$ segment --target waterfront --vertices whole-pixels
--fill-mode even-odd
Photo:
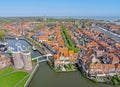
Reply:
[[[84,87],[82,86],[87,87],[94,87],[92,86],[97,87],[118,87],[118,86],[103,84],[105,83],[100,83],[96,84],[88,79],[82,76],[82,73],[81,75],[80,71],[73,72],[63,73],[56,73],[49,67],[47,63],[43,62],[45,63],[41,63],[37,71],[30,82],[28,87],[77,87],[81,86]],[[31,48],[31,46],[27,41],[23,40],[19,40],[19,44],[20,43],[25,46],[28,47],[26,46],[30,46],[31,51],[32,53],[32,57],[36,57],[38,54],[38,56],[41,55],[38,51],[33,51]],[[12,46],[12,45],[15,46],[14,44],[18,42],[17,41],[13,39],[7,39],[7,43]]]
[[[96,84],[91,81],[88,79],[82,76],[82,73],[81,75],[80,71],[73,72],[63,73],[56,73],[44,62],[45,63],[41,63],[37,71],[30,82],[28,87],[39,87],[37,86],[44,87],[76,87],[80,86],[84,87],[82,86],[87,87],[107,87],[105,86],[110,87],[114,87],[113,85],[109,85],[102,83],[100,83]],[[32,53],[32,57],[35,57],[41,55],[38,51],[33,51],[31,48],[32,47],[27,41],[23,40],[17,40],[19,41],[12,39],[8,39],[6,40],[9,45],[11,46],[15,46],[15,42],[16,43],[18,42],[27,47],[28,46],[30,46],[31,53]],[[119,86],[114,86],[117,87]]]
[[[32,58],[42,55],[37,51],[33,51],[32,49],[32,45],[28,43],[28,42],[24,40],[20,40],[10,39],[6,39],[6,41],[8,44],[8,45],[13,47],[16,48],[16,46],[15,44],[19,43],[18,42],[24,47],[22,48],[27,47],[29,47],[31,51],[31,56]]]
[[[30,83],[28,87],[120,87],[118,86],[109,85],[102,83],[100,83],[96,84],[82,76],[82,74],[78,71],[74,72],[62,73],[56,73],[49,67],[47,63],[41,63],[37,71],[33,77],[33,78]]]

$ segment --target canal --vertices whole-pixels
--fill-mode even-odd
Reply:
[[[47,63],[41,63],[37,71],[33,77],[33,78],[30,83],[28,87],[120,87],[120,86],[117,86],[109,85],[101,83],[96,84],[82,76],[82,75],[79,71],[66,73],[56,73],[49,67]]]
[[[8,44],[10,46],[14,48],[16,48],[16,44],[19,43],[22,45],[22,46],[24,50],[26,46],[27,47],[31,50],[31,57],[33,58],[41,55],[40,52],[36,51],[33,51],[32,49],[32,45],[28,43],[28,42],[24,40],[20,40],[10,39],[6,39],[6,41]]]
[[[102,32],[107,36],[111,38],[117,42],[120,43],[120,36],[119,38],[120,35],[116,36],[118,35],[113,33],[109,31],[108,31],[105,29],[100,27],[94,26],[94,29],[98,30]]]
[[[82,76],[82,73],[81,75],[80,71],[65,73],[56,73],[50,68],[46,62],[40,64],[38,69],[31,80],[28,87],[120,87],[118,86],[109,85],[101,83],[96,84]],[[9,45],[14,47],[17,42],[18,42],[23,45],[27,47],[28,46],[30,46],[31,52],[32,53],[32,57],[40,56],[41,54],[37,51],[33,51],[31,48],[32,47],[27,41],[23,40],[22,40],[6,39],[6,40]]]

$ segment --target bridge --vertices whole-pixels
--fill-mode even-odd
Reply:
[[[31,59],[33,60],[37,60],[38,63],[45,62],[49,60],[48,57],[54,56],[51,54],[45,54],[47,55],[42,55]]]

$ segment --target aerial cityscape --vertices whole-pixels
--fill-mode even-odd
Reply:
[[[119,6],[120,1],[116,0],[57,0],[43,0],[45,1],[37,0],[9,0],[11,1],[6,0],[2,0],[0,7],[0,87],[119,87],[120,85],[120,10],[119,12],[120,4]]]

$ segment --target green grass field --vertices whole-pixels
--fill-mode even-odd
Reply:
[[[24,77],[28,75],[28,73],[26,72],[21,71],[15,72],[11,72],[14,70],[13,67],[10,67],[3,70],[0,70],[0,87],[14,87],[16,83],[23,79]],[[24,87],[25,82],[27,81],[28,77],[26,78],[21,82],[20,81],[19,87]]]
[[[24,79],[21,83],[16,86],[17,87],[24,87],[25,84],[29,77],[28,75],[28,77]]]
[[[1,70],[0,71],[0,76],[4,75],[13,71],[14,70],[12,66],[9,67],[5,69]]]

